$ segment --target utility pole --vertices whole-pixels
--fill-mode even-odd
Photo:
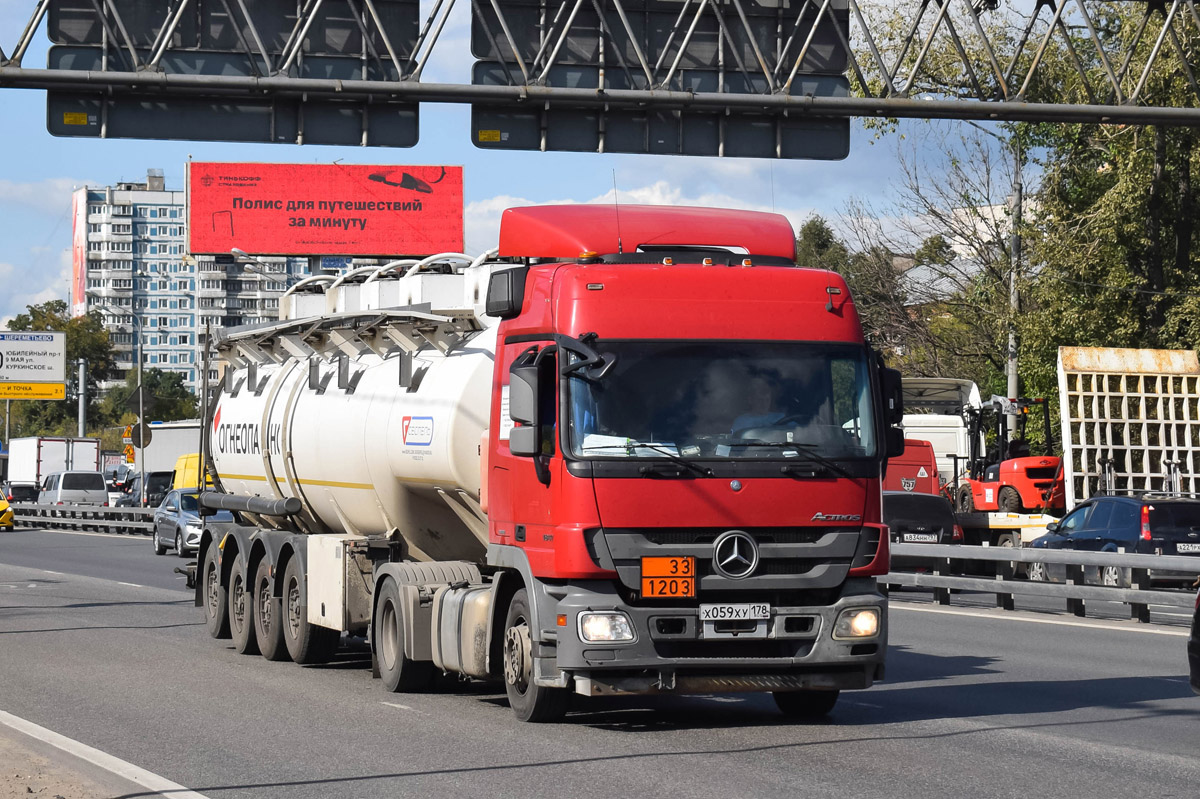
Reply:
[[[77,359],[77,395],[78,399],[77,422],[77,435],[81,438],[85,436],[86,424],[87,391],[86,378],[86,369],[87,361],[83,358]]]
[[[1010,316],[1008,325],[1007,382],[1007,392],[1009,399],[1019,398],[1018,360],[1016,326],[1016,318],[1020,310],[1018,287],[1018,277],[1021,259],[1021,234],[1023,195],[1019,142],[1014,134],[1010,142],[1013,157],[1012,208],[1010,254],[1009,289]],[[1013,438],[1017,429],[1019,410],[1014,407],[1009,424],[1009,441]]]

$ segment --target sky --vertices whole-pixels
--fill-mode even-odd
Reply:
[[[612,202],[615,184],[618,202],[708,206],[777,211],[787,216],[796,228],[815,213],[833,220],[851,198],[878,200],[896,178],[896,145],[852,123],[851,156],[839,162],[662,156],[491,151],[476,149],[469,141],[469,107],[464,105],[422,104],[419,145],[406,149],[104,139],[57,138],[46,133],[44,91],[0,88],[0,300],[0,323],[33,304],[68,296],[71,234],[70,197],[73,188],[144,180],[148,167],[164,169],[167,189],[183,189],[185,160],[297,163],[344,163],[414,165],[461,165],[464,170],[465,251],[473,256],[495,245],[501,211],[511,206],[570,202]],[[422,77],[429,82],[468,83],[471,60],[467,43],[469,4],[459,3]],[[34,5],[33,0],[0,0],[0,47],[10,54]],[[23,64],[28,67],[44,66],[47,43],[44,22]]]

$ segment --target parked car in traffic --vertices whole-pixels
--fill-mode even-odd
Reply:
[[[1082,502],[1059,521],[1047,525],[1047,533],[1031,542],[1033,548],[1074,550],[1085,552],[1119,552],[1147,554],[1197,556],[1197,574],[1200,574],[1200,498],[1148,493],[1139,495],[1097,496]],[[1103,585],[1127,587],[1130,583],[1129,570],[1115,566],[1086,568],[1084,578],[1097,580]],[[1065,577],[1066,565],[1029,563],[1026,568],[1029,578],[1035,580],[1060,580]],[[1151,573],[1152,582],[1192,583],[1196,576],[1166,572]]]
[[[131,476],[120,498],[116,503],[116,507],[151,507],[156,508],[161,505],[163,500],[170,489],[173,475],[173,471],[152,471],[145,474],[147,487],[144,505],[141,501],[141,474],[136,473]]]
[[[963,542],[963,531],[956,521],[951,504],[944,496],[906,491],[883,491],[883,522],[889,526],[890,541],[898,543],[956,544]],[[921,559],[892,555],[892,569],[910,568],[921,565]]]
[[[154,515],[153,547],[156,555],[163,555],[168,548],[173,548],[179,557],[185,557],[195,551],[203,531],[204,522],[199,513],[198,490],[194,488],[170,490]],[[220,510],[204,519],[220,522],[234,521],[230,511]]]
[[[38,500],[40,489],[38,485],[34,483],[5,482],[0,489],[0,494],[10,503],[36,503]]]
[[[39,495],[38,503],[48,505],[87,505],[108,506],[107,488],[102,473],[98,471],[73,471],[53,472],[46,477]]]

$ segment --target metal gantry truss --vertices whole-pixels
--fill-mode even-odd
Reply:
[[[454,13],[454,0],[435,0],[422,17],[418,0],[38,0],[21,31],[0,32],[0,87],[49,89],[99,117],[97,130],[86,130],[78,114],[54,132],[67,135],[122,135],[102,129],[107,106],[131,96],[149,113],[179,102],[271,108],[268,141],[325,141],[327,136],[305,136],[305,125],[325,112],[344,117],[351,107],[357,144],[412,144],[379,118],[407,107],[414,130],[416,107],[422,102],[459,103],[516,112],[538,109],[544,127],[556,110],[803,118],[895,117],[1187,125],[1200,125],[1200,87],[1194,71],[1200,34],[1196,0],[1036,0],[1002,5],[996,0],[515,0],[472,0],[471,50],[476,60],[471,83],[429,82],[422,78]],[[43,27],[54,45],[45,69],[24,64],[30,45]],[[280,118],[276,108],[299,103],[294,117]]]

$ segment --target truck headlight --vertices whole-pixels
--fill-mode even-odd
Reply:
[[[618,642],[633,641],[635,637],[630,621],[625,614],[617,612],[584,612],[579,615],[579,634],[582,641],[589,642]]]
[[[834,639],[851,639],[868,638],[876,636],[879,632],[880,616],[877,608],[854,608],[843,611],[839,616],[834,627],[833,635]]]

